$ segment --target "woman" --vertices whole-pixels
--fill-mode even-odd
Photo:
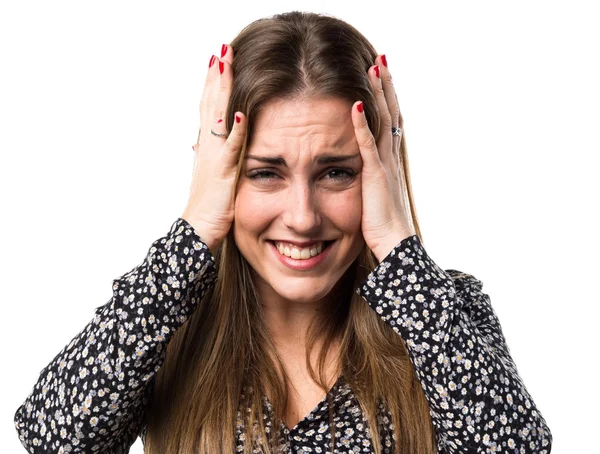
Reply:
[[[14,416],[22,444],[31,452],[125,453],[140,434],[147,453],[296,452],[458,453],[469,452],[550,452],[552,435],[519,376],[482,282],[468,274],[439,268],[423,248],[412,195],[402,121],[387,62],[356,29],[338,19],[296,11],[253,22],[211,59],[201,105],[201,131],[194,149],[197,159],[188,204],[165,236],[155,241],[141,264],[113,282],[113,297],[42,372],[33,390]]]

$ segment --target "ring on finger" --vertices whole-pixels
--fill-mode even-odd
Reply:
[[[392,135],[397,136],[401,136],[402,134],[402,128],[398,127],[392,127]]]
[[[222,138],[224,138],[228,137],[228,134],[226,133],[218,133],[210,129],[210,133],[215,136]]]

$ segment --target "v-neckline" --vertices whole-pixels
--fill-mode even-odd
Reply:
[[[299,420],[293,428],[289,428],[282,417],[281,419],[281,426],[289,432],[293,432],[311,416],[316,415],[320,408],[326,401],[328,395],[333,393],[342,383],[343,375],[341,372],[336,381],[327,392],[315,406],[312,410],[311,410],[303,417]],[[266,394],[264,397],[270,412],[273,412],[273,407],[271,401]]]

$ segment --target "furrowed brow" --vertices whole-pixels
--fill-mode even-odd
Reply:
[[[352,155],[323,155],[318,157],[316,161],[318,165],[323,165],[347,161],[355,159],[360,157],[360,153]],[[284,158],[280,156],[274,157],[266,157],[250,155],[246,155],[244,159],[251,159],[268,164],[275,165],[288,166]]]

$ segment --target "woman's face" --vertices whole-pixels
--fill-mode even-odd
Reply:
[[[326,297],[358,255],[364,243],[360,227],[362,205],[360,173],[362,162],[351,119],[351,103],[337,98],[294,101],[274,101],[264,107],[256,120],[252,143],[248,145],[236,197],[233,230],[235,241],[242,254],[254,270],[255,283],[263,301],[313,302]]]

